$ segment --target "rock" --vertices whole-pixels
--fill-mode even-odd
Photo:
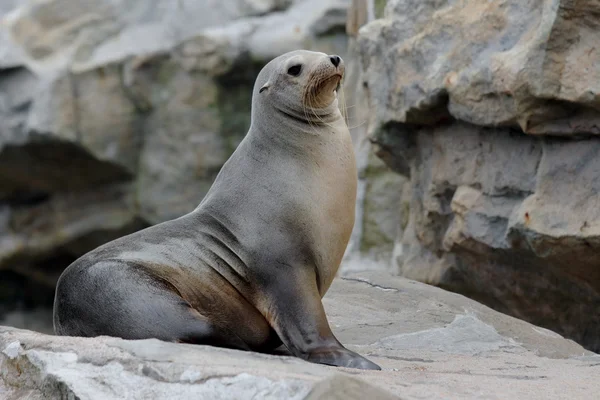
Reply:
[[[13,44],[13,43],[10,39],[10,37],[5,25],[0,18],[0,69],[8,69],[17,67],[22,65],[24,61],[24,57],[20,48]]]
[[[10,68],[12,69],[0,71],[0,111],[8,117],[12,114],[17,117],[29,106],[34,99],[35,94],[38,88],[38,80],[31,72],[24,68]]]
[[[367,23],[373,20],[375,16],[372,7],[372,1],[366,0],[352,0],[348,9],[346,21],[346,32],[351,38],[355,39],[358,34],[360,28]]]
[[[1,213],[0,225],[3,235],[0,241],[0,269],[8,267],[21,272],[24,263],[51,256],[57,249],[70,250],[75,255],[82,254],[103,243],[106,239],[115,238],[130,231],[140,228],[140,223],[136,219],[131,191],[128,185],[103,186],[84,193],[57,195],[29,207],[4,207]]]
[[[279,52],[291,50],[298,43],[281,41],[285,49],[273,48],[273,35],[262,35],[264,26],[303,26],[295,37],[307,48],[344,47],[345,39],[325,37],[331,29],[344,24],[345,13],[344,0],[313,1],[310,5],[279,0],[234,0],[214,2],[214,7],[185,1],[133,2],[123,11],[115,1],[84,2],[70,8],[68,0],[45,1],[26,4],[12,12],[7,20],[14,42],[20,45],[28,55],[26,68],[18,71],[29,80],[22,83],[13,76],[5,76],[11,87],[6,96],[21,92],[29,95],[26,104],[6,110],[7,120],[19,120],[3,130],[6,169],[18,173],[7,179],[6,198],[16,191],[47,192],[84,189],[105,183],[139,178],[141,201],[149,200],[157,204],[142,207],[163,209],[148,212],[151,222],[172,218],[190,210],[200,201],[216,172],[231,153],[249,126],[250,94],[254,79],[261,67]],[[60,148],[64,147],[82,160],[72,164],[89,172],[84,178],[66,171],[71,178],[57,183],[54,167],[37,156],[38,147],[43,149],[46,144]],[[171,197],[181,190],[190,191],[179,196],[184,204],[168,211],[172,202],[145,196],[172,189]],[[153,174],[151,165],[157,158],[168,159],[175,168],[156,167],[161,170]],[[188,30],[176,40],[169,37],[171,25]],[[32,147],[32,156],[16,157],[9,150],[18,145],[17,152]],[[170,143],[156,142],[166,132]],[[145,41],[127,39],[142,34]],[[33,166],[26,172],[22,159]],[[289,10],[258,17],[288,7]],[[170,184],[179,175],[180,185]],[[179,93],[172,100],[168,97],[174,92]],[[40,178],[33,183],[30,174]],[[68,151],[53,150],[57,155]],[[4,81],[0,76],[0,90]],[[159,125],[162,133],[155,133]]]
[[[351,62],[347,64],[343,90],[340,94],[340,100],[352,137],[357,160],[358,178],[357,203],[354,229],[346,253],[341,273],[354,270],[389,268],[393,265],[390,261],[403,219],[402,206],[403,185],[406,179],[390,170],[383,162],[374,155],[373,146],[369,139],[369,106],[367,93],[363,85],[364,73],[359,62]],[[356,60],[358,56],[357,51],[356,34],[361,26],[370,21],[373,17],[369,2],[365,0],[353,0],[347,14],[346,32],[349,36],[347,55],[350,60]]]
[[[575,2],[567,0],[537,0],[521,1],[507,0],[488,2],[473,1],[455,2],[440,0],[422,2],[417,6],[407,0],[389,0],[384,18],[364,27],[360,38],[362,53],[379,125],[392,121],[405,123],[432,124],[451,117],[477,125],[490,126],[504,125],[519,127],[526,133],[570,136],[576,134],[598,134],[599,114],[596,110],[600,97],[600,54],[595,50],[594,13],[600,6],[592,1]]]
[[[169,0],[135,1],[110,0],[78,2],[76,6],[69,0],[46,0],[28,4],[11,13],[6,22],[13,42],[21,47],[26,56],[26,65],[40,75],[60,74],[65,70],[82,72],[125,61],[132,56],[144,56],[172,50],[186,41],[217,41],[201,50],[196,45],[197,58],[201,59],[205,52],[211,53],[213,58],[202,62],[212,63],[211,68],[221,68],[214,60],[220,60],[222,56],[249,51],[254,59],[267,61],[280,54],[296,48],[317,48],[329,45],[332,36],[344,26],[348,0],[304,1],[278,0],[241,0],[211,1],[207,4],[186,0],[174,2]],[[343,47],[345,43],[345,35],[339,35],[334,41]],[[63,13],[65,7],[70,10],[68,16]]]
[[[142,0],[127,1],[119,0],[88,0],[74,2],[70,0],[44,0],[26,4],[11,14],[7,22],[13,41],[22,48],[27,58],[27,65],[39,74],[51,74],[72,68],[77,71],[89,70],[124,60],[131,56],[149,54],[169,50],[182,41],[193,37],[208,27],[226,24],[239,18],[262,15],[286,7],[290,2],[279,0],[212,0],[208,2],[156,0],[150,2]]]
[[[367,398],[381,400],[392,400],[400,398],[386,391],[382,390],[370,385],[363,380],[352,378],[338,374],[331,374],[331,376],[321,380],[314,386],[305,398],[307,400],[327,400],[332,399],[336,400],[349,399],[360,399]]]
[[[346,10],[348,6],[348,0],[309,0],[296,3],[284,13],[271,15],[261,21],[260,26],[248,40],[248,46],[253,57],[260,59],[270,59],[291,50],[301,48],[318,50],[329,54],[338,53],[343,57],[347,39],[344,30],[346,19]]]
[[[140,207],[140,213],[145,220],[155,223],[178,217],[193,210],[201,201],[221,167],[235,149],[247,131],[250,123],[251,94],[254,77],[263,65],[247,63],[245,71],[235,72],[217,79],[199,71],[186,71],[176,59],[161,58],[148,60],[133,73],[134,85],[139,82],[141,88],[150,94],[147,101],[153,110],[144,124],[145,135],[137,178],[139,183],[137,195]]]
[[[563,334],[592,350],[600,351],[600,276],[595,259],[600,246],[596,197],[599,171],[597,130],[598,110],[598,65],[590,26],[596,23],[593,2],[539,1],[452,2],[440,0],[420,2],[418,6],[403,0],[388,0],[384,17],[361,28],[358,40],[371,113],[369,132],[378,156],[394,171],[410,179],[410,189],[395,186],[412,197],[409,205],[397,214],[409,216],[392,255],[400,275],[460,292],[499,310]]]
[[[11,360],[16,358],[19,354],[21,349],[21,345],[19,341],[16,341],[9,344],[4,348],[3,352],[6,357]]]
[[[22,50],[16,45],[11,40],[6,19],[6,14],[10,13],[18,4],[20,0],[4,0],[0,5],[0,70],[13,68],[21,66],[24,61]]]
[[[79,251],[89,251],[89,245],[96,246],[108,238],[113,238],[139,228],[129,187],[124,181],[131,177],[131,171],[127,171],[124,165],[115,165],[109,157],[96,157],[91,153],[98,148],[103,139],[112,138],[115,143],[107,144],[119,150],[119,141],[102,131],[93,132],[94,117],[86,115],[85,130],[93,135],[88,139],[77,137],[77,129],[69,129],[73,114],[72,92],[66,79],[51,86],[55,91],[47,96],[40,95],[40,81],[24,67],[0,72],[0,191],[0,270],[7,268],[32,276],[40,273],[45,276],[45,271],[29,271],[31,264],[45,258],[51,259],[57,252],[69,252],[69,246],[79,247]],[[40,124],[40,132],[29,126],[32,119],[42,114],[48,125]],[[127,137],[121,139],[121,143],[127,143]],[[78,140],[86,142],[86,149]],[[91,242],[81,246],[75,243]],[[113,101],[114,106],[124,105]],[[84,105],[81,110],[91,110]]]
[[[0,318],[0,325],[4,325],[14,327],[16,326],[25,329],[45,334],[54,335],[52,315],[52,309],[39,307],[31,309],[23,308],[17,308],[5,313],[4,312]],[[47,285],[44,285],[43,289],[47,292],[48,290]],[[54,294],[52,290],[52,299]],[[28,285],[29,288],[32,285]]]
[[[364,208],[362,217],[363,221],[361,248],[362,253],[373,259],[379,260],[390,259],[395,240],[401,228],[403,215],[402,210],[402,197],[405,178],[388,169],[389,168],[370,151],[368,165],[363,172],[366,185]]]
[[[120,65],[109,65],[99,69],[78,74],[69,74],[50,81],[45,81],[40,85],[39,96],[33,104],[29,116],[26,132],[40,132],[64,142],[75,144],[89,153],[91,157],[99,162],[106,163],[111,167],[120,169],[123,176],[129,178],[135,175],[143,133],[140,128],[143,121],[139,111],[131,100],[122,84],[122,74]],[[119,179],[115,177],[108,177],[110,181]],[[96,184],[90,178],[89,185]]]
[[[454,398],[469,399],[505,398],[520,399],[557,399],[567,386],[571,400],[590,398],[600,389],[594,373],[600,357],[582,349],[579,345],[556,334],[492,310],[462,296],[433,287],[379,272],[363,272],[335,280],[324,301],[334,332],[348,347],[366,355],[381,365],[383,371],[363,371],[312,364],[285,355],[269,355],[203,346],[167,343],[156,340],[128,341],[110,337],[90,338],[57,337],[11,328],[0,328],[0,395],[6,399],[78,397],[82,400],[112,398],[140,399],[174,397],[246,398],[253,396],[263,398],[323,399],[327,398],[420,399]]]
[[[349,0],[307,0],[294,2],[289,8],[282,12],[274,13],[258,18],[244,18],[222,27],[213,26],[178,47],[176,54],[185,61],[181,63],[187,70],[194,69],[213,75],[229,75],[236,67],[240,69],[245,65],[259,62],[264,63],[284,53],[300,48],[345,56],[347,39],[343,31],[346,20],[346,11]]]
[[[600,319],[596,311],[600,300],[600,282],[593,259],[598,247],[593,221],[598,218],[592,194],[597,190],[597,159],[585,154],[595,154],[598,143],[594,141],[576,141],[567,143],[553,139],[538,139],[525,137],[502,128],[481,128],[456,122],[450,125],[420,129],[416,135],[417,152],[403,156],[412,157],[411,184],[412,199],[410,203],[408,223],[402,237],[402,262],[399,273],[405,276],[466,294],[499,310],[559,332],[593,350],[599,350]],[[414,135],[398,125],[386,135]]]

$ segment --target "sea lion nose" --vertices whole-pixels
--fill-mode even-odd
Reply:
[[[330,55],[330,59],[333,65],[336,67],[340,64],[340,57],[336,55],[332,55],[331,57]]]

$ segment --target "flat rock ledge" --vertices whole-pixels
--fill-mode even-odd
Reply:
[[[8,400],[25,399],[221,399],[569,399],[590,399],[600,394],[600,356],[557,334],[494,311],[465,297],[431,286],[380,272],[353,272],[337,278],[324,300],[332,327],[342,342],[381,365],[383,371],[365,371],[316,365],[285,355],[268,355],[203,346],[167,343],[156,340],[129,341],[106,337],[91,339],[53,336],[7,327],[0,327],[0,398]]]

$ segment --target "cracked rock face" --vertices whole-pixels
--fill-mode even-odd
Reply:
[[[388,0],[385,17],[365,27],[362,33],[363,61],[369,71],[369,83],[376,105],[378,122],[399,121],[408,123],[431,124],[449,116],[477,125],[505,125],[518,126],[526,133],[569,136],[576,133],[597,134],[600,66],[600,56],[595,47],[596,16],[600,7],[595,1],[553,0],[504,0],[489,2],[473,0],[457,2],[442,0],[423,1],[416,5],[406,0]]]
[[[553,399],[568,386],[570,399],[592,398],[600,388],[596,376],[600,358],[557,334],[494,311],[462,296],[423,284],[378,272],[352,274],[335,280],[324,301],[332,327],[338,338],[350,348],[367,356],[382,366],[383,371],[364,371],[323,366],[287,356],[285,350],[278,351],[279,355],[268,355],[202,346],[166,343],[157,340],[129,341],[106,337],[90,339],[51,336],[10,328],[0,328],[0,397],[9,400],[25,398],[34,399],[77,398],[82,400],[113,399],[184,398],[199,396],[208,398],[315,399],[429,399],[450,398],[473,399]]]
[[[600,65],[594,37],[599,22],[597,2],[548,0],[514,1],[424,1],[388,0],[384,17],[365,26],[360,32],[359,42],[371,110],[370,128],[380,156],[390,168],[410,179],[410,205],[402,213],[409,219],[398,239],[398,270],[404,276],[463,293],[501,311],[554,330],[596,351],[600,350],[600,270],[596,262],[600,244],[600,213],[596,196],[600,188],[600,142],[598,134]]]

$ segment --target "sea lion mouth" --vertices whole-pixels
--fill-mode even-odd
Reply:
[[[330,75],[314,81],[314,84],[310,85],[305,93],[305,104],[318,108],[326,106],[331,101],[330,96],[336,96],[337,92],[341,87],[341,83],[343,78],[343,74],[337,71]]]
[[[332,77],[338,79],[337,84],[335,87],[334,91],[337,92],[341,88],[341,84],[343,77],[341,74],[336,74]]]
[[[323,81],[317,86],[322,87],[327,85],[330,83],[332,83],[337,80],[337,81],[332,91],[337,92],[341,86],[342,76],[341,74],[337,73],[336,73],[331,76],[327,78],[323,79]]]

